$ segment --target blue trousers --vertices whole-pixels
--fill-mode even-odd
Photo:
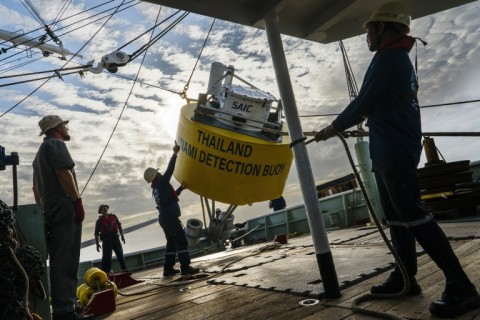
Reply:
[[[120,265],[122,271],[126,271],[127,267],[125,263],[122,246],[119,237],[118,233],[110,233],[102,236],[102,270],[107,273],[111,270],[112,255],[112,251],[114,252]]]
[[[173,269],[176,261],[176,255],[178,255],[179,262],[182,270],[188,270],[190,266],[190,256],[188,250],[188,243],[182,223],[176,215],[162,214],[159,217],[159,222],[165,234],[166,240],[167,241],[166,246],[164,269],[169,270]]]
[[[425,208],[421,202],[419,182],[417,171],[418,160],[411,157],[380,157],[372,159],[373,169],[378,187],[380,199],[390,229],[392,244],[406,268],[409,276],[413,278],[417,272],[417,263],[415,239],[443,272],[446,278],[446,284],[445,293],[462,294],[470,291],[473,286],[460,264],[446,236],[433,217]],[[402,277],[398,265],[392,273],[391,277]]]

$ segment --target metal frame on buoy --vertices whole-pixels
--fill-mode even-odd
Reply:
[[[269,93],[261,90],[255,87],[235,74],[235,68],[231,65],[227,66],[219,62],[214,62],[211,66],[211,70],[206,94],[200,94],[197,105],[194,111],[193,121],[206,123],[219,127],[273,142],[282,142],[282,137],[288,134],[283,130],[282,113],[282,103]],[[235,85],[233,82],[235,77],[248,86]],[[278,102],[275,107],[273,102]]]

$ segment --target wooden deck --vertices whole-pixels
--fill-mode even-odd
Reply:
[[[296,294],[261,289],[243,285],[231,284],[215,284],[205,279],[194,282],[179,283],[173,286],[169,284],[171,280],[162,279],[162,269],[152,269],[134,273],[133,278],[146,279],[144,283],[122,289],[116,299],[116,312],[95,318],[120,320],[129,319],[179,319],[183,320],[214,319],[273,319],[277,320],[310,319],[377,319],[389,316],[408,319],[437,319],[428,312],[429,303],[441,295],[444,285],[444,278],[442,273],[426,254],[419,255],[417,279],[423,290],[421,295],[390,300],[376,300],[359,304],[362,308],[386,314],[379,317],[354,312],[351,305],[353,300],[368,293],[371,285],[384,281],[390,271],[380,272],[342,290],[342,297],[333,300],[323,299],[317,300]],[[480,232],[480,221],[471,221],[457,224],[441,224],[451,240],[452,245],[465,270],[473,282],[480,288],[480,241],[476,234]],[[335,246],[352,246],[352,240],[346,241],[343,245],[339,239],[351,239],[352,230],[340,230],[329,233],[330,242],[336,242]],[[368,236],[368,240],[356,240],[357,243],[375,250],[383,246],[381,238],[378,234]],[[456,319],[480,319],[480,308]],[[310,299],[306,306],[299,304],[306,299]],[[267,263],[256,268],[267,268]],[[198,265],[194,260],[194,265]]]

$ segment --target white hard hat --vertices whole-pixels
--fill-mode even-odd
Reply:
[[[410,33],[410,26],[411,16],[409,11],[405,4],[401,2],[390,2],[382,5],[377,8],[372,14],[369,20],[364,23],[365,30],[369,24],[373,22],[390,22],[397,23],[403,25],[404,33]]]
[[[146,169],[144,173],[144,179],[149,183],[150,183],[154,180],[157,175],[159,169],[157,167],[157,169],[150,167]]]

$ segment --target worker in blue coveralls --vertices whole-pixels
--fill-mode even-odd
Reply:
[[[367,42],[370,50],[375,54],[365,75],[359,94],[332,123],[315,135],[315,141],[326,140],[366,119],[369,130],[370,150],[372,165],[379,191],[380,199],[390,230],[392,243],[406,269],[410,285],[408,295],[416,295],[422,292],[415,278],[417,271],[417,261],[415,239],[443,272],[446,278],[444,291],[441,297],[430,304],[429,310],[433,315],[441,317],[456,317],[480,306],[480,297],[475,288],[465,273],[446,236],[433,217],[421,203],[417,166],[419,162],[422,148],[421,139],[422,135],[419,104],[417,98],[418,83],[416,73],[408,54],[415,42],[415,38],[408,36],[410,29],[410,14],[405,5],[399,2],[391,2],[378,7],[364,26],[367,32]],[[404,283],[398,264],[384,283],[371,287],[371,294],[394,294],[402,291]]]
[[[121,271],[125,272],[129,272],[126,265],[124,257],[122,245],[120,241],[120,238],[125,245],[125,238],[123,232],[122,226],[118,218],[115,214],[109,212],[109,205],[103,204],[99,206],[98,212],[100,215],[96,222],[94,234],[96,243],[97,253],[102,249],[102,264],[101,269],[107,273],[111,271],[112,251],[114,252],[120,265]],[[103,242],[101,247],[99,243],[99,238]]]
[[[167,168],[163,175],[159,173],[157,169],[150,167],[145,170],[144,175],[144,179],[151,184],[152,194],[159,212],[159,223],[163,230],[167,241],[165,255],[163,276],[168,277],[180,273],[182,275],[192,275],[198,273],[200,269],[189,266],[191,262],[188,247],[188,243],[183,226],[179,218],[182,213],[178,204],[178,196],[185,187],[183,182],[176,191],[170,183],[170,180],[173,174],[178,153],[180,149],[176,142],[173,149],[173,154],[170,160]],[[180,264],[180,270],[174,268],[176,260],[177,254]]]

